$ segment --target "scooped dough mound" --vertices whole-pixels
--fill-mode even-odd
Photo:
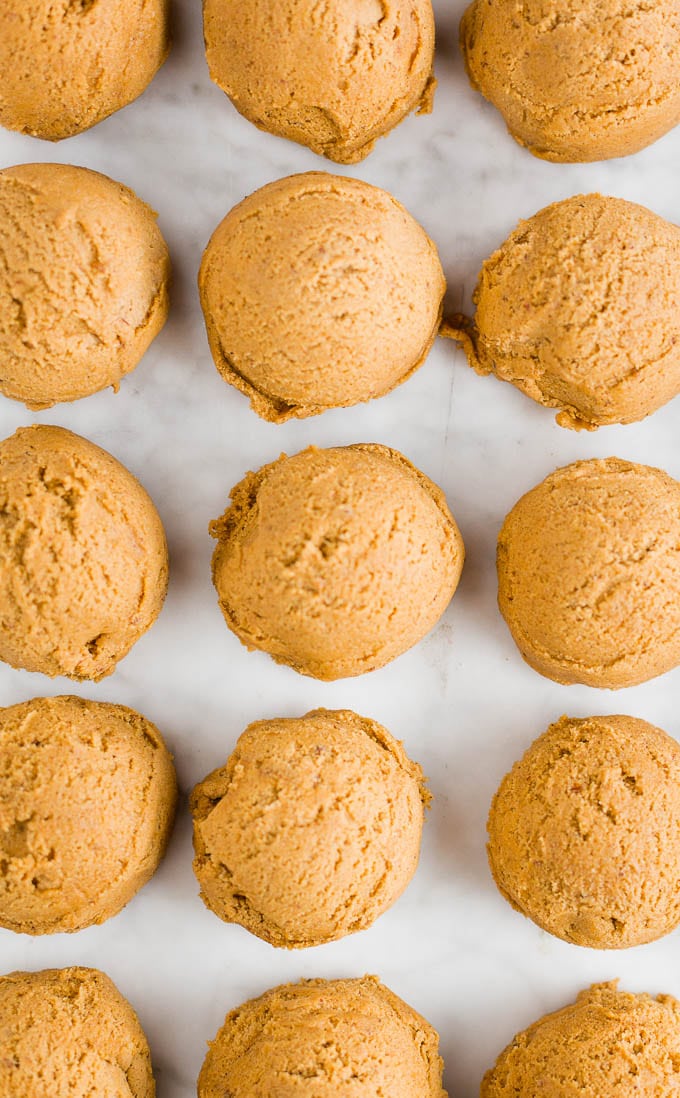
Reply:
[[[344,0],[327,0],[321,5],[312,0],[204,0],[204,35],[211,78],[227,94],[238,111],[262,130],[299,142],[331,160],[347,164],[359,162],[370,152],[376,141],[416,109],[420,113],[430,112],[433,94],[434,17],[430,0],[366,0],[349,4]]]
[[[98,680],[111,673],[133,645],[154,622],[164,603],[168,577],[167,545],[161,521],[150,498],[135,478],[112,456],[89,441],[59,427],[38,425],[21,429],[0,443],[0,659],[18,668],[78,679]]]
[[[322,944],[370,926],[403,892],[417,867],[425,806],[429,800],[420,766],[410,761],[402,747],[382,726],[353,712],[318,710],[297,719],[271,719],[249,725],[225,766],[214,771],[194,789],[190,803],[194,820],[195,870],[205,904],[225,921],[238,923],[275,946],[295,948]]]
[[[0,710],[0,925],[15,931],[36,934],[78,930],[114,916],[153,875],[165,851],[173,819],[177,786],[172,759],[156,727],[138,713],[122,706],[63,696],[36,699]]]
[[[577,945],[603,949],[626,948],[652,941],[673,930],[680,922],[680,746],[668,734],[641,720],[622,715],[579,719],[563,717],[538,738],[504,778],[494,798],[489,817],[489,863],[498,888],[512,906],[552,934]]]
[[[33,136],[54,141],[81,133],[136,99],[147,87],[169,52],[169,0],[3,0],[0,10],[0,71],[4,75],[0,87],[0,125]]]
[[[612,458],[581,461],[557,470],[519,500],[506,518],[498,539],[499,606],[522,656],[533,668],[557,682],[583,684],[614,689],[642,683],[680,664],[680,484],[661,470]]]
[[[660,995],[655,998],[618,991],[614,982],[595,985],[580,993],[576,1002],[543,1017],[513,1039],[484,1078],[481,1087],[481,1098],[512,1098],[544,1094],[554,1098],[622,1098],[634,1095],[638,1098],[655,1098],[676,1093],[680,1082],[680,1003],[669,995]]]
[[[252,194],[232,210],[214,232],[203,258],[198,284],[213,358],[224,379],[246,394],[258,415],[275,422],[317,414],[327,409],[352,405],[387,393],[411,375],[424,361],[438,332],[446,283],[434,244],[407,211],[386,192],[361,181],[313,171],[277,181]]]
[[[0,170],[0,392],[33,408],[44,408],[60,401],[72,401],[117,384],[136,366],[166,321],[168,310],[169,255],[152,210],[128,188],[94,171],[60,164],[28,164]]]
[[[651,144],[680,122],[680,11],[676,0],[645,0],[644,4],[618,0],[539,0],[519,4],[512,0],[474,0],[461,21],[461,44],[470,81],[502,114],[512,136],[539,158],[560,162],[595,161],[632,154]]]
[[[643,207],[617,198],[593,194],[576,196],[551,205],[520,224],[503,245],[483,265],[474,296],[476,318],[454,317],[443,332],[462,341],[471,366],[482,375],[491,373],[511,383],[540,404],[560,410],[556,420],[563,427],[594,429],[607,424],[634,422],[647,416],[680,393],[680,230]]]
[[[426,1020],[372,976],[342,980],[306,980],[277,987],[231,1012],[210,1047],[198,1080],[198,1098],[271,1098],[275,1093],[278,1098],[374,1098],[379,1094],[395,1098],[448,1098],[441,1084],[443,1066],[438,1051],[438,1035]]]
[[[209,529],[218,542],[213,558],[213,577],[226,623],[247,647],[262,650],[301,673],[328,680],[357,675],[382,666],[417,643],[436,624],[456,591],[464,556],[462,539],[441,491],[398,452],[374,443],[323,450],[310,448],[290,458],[285,456],[246,477],[231,491],[232,505]]]
[[[75,967],[34,972],[14,972],[0,978],[0,1094],[5,1098],[117,1098],[155,1098],[155,1087],[148,1044],[135,1012],[106,975],[95,969]]]

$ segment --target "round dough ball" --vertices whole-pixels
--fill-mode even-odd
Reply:
[[[55,141],[86,130],[137,98],[146,88],[169,53],[169,0],[3,0],[0,10],[0,70],[4,75],[0,91],[0,125],[32,136]]]
[[[443,1064],[438,1052],[438,1035],[427,1021],[373,977],[340,980],[308,980],[280,986],[232,1011],[210,1046],[198,1080],[198,1098],[269,1098],[336,1098],[340,1094],[361,1098],[383,1095],[393,1098],[447,1098],[441,1084]]]
[[[499,607],[524,659],[536,670],[555,681],[615,689],[640,684],[680,664],[680,484],[658,469],[611,458],[580,461],[557,470],[521,498],[506,518],[498,539]]]
[[[660,995],[655,998],[618,991],[614,982],[595,985],[579,994],[576,1002],[541,1018],[515,1038],[499,1056],[493,1069],[485,1074],[481,1087],[481,1098],[514,1098],[518,1095],[532,1096],[544,1093],[552,1098],[623,1098],[628,1095],[647,1098],[673,1094],[677,1089],[678,1062],[680,1058],[680,1003],[670,996]]]
[[[212,80],[226,93],[238,111],[263,130],[298,142],[336,162],[350,164],[362,160],[372,149],[377,139],[390,131],[411,112],[430,113],[433,97],[434,21],[431,0],[396,0],[388,5],[381,0],[362,0],[361,4],[330,0],[321,5],[314,0],[203,0],[205,49]]]
[[[493,800],[488,822],[490,867],[499,890],[512,906],[550,933],[577,945],[602,949],[626,948],[655,940],[680,924],[680,745],[666,733],[641,720],[623,715],[582,719],[562,718],[537,739],[503,780]]]
[[[195,870],[204,904],[225,921],[238,923],[273,946],[299,948],[322,944],[370,926],[403,892],[417,868],[425,807],[429,801],[421,769],[382,726],[351,711],[316,710],[299,719],[272,719],[253,723],[244,731],[226,765],[214,771],[193,790],[191,808],[194,821]]]
[[[152,210],[124,186],[94,171],[58,164],[29,164],[0,170],[0,235],[3,245],[0,255],[0,392],[35,409],[48,407],[56,402],[76,400],[112,385],[116,390],[121,379],[135,367],[166,321],[168,310],[169,255]]]
[[[275,422],[317,414],[331,408],[349,406],[387,393],[411,375],[425,360],[439,328],[446,284],[436,248],[420,226],[400,204],[386,192],[360,181],[313,171],[269,184],[236,206],[215,231],[204,255],[198,282],[213,360],[224,379],[246,394],[258,415]]]
[[[471,366],[482,375],[493,373],[541,404],[561,410],[556,420],[562,427],[594,429],[601,425],[634,422],[650,414],[680,393],[680,229],[640,206],[620,199],[591,194],[556,202],[520,224],[505,243],[484,263],[474,296],[477,311],[473,323],[459,316],[442,332],[462,341]]]
[[[134,1010],[105,974],[95,969],[75,967],[34,972],[16,972],[0,977],[0,1093],[4,1096],[48,1096],[52,1098],[90,1098],[94,1095],[109,1098],[155,1098],[155,1087],[148,1044]]]
[[[98,680],[113,672],[117,663],[154,622],[163,605],[168,581],[168,553],[163,527],[153,503],[138,481],[112,456],[89,441],[60,427],[38,425],[21,429],[0,443],[0,659],[18,668],[82,680]]]
[[[135,711],[122,706],[65,696],[35,699],[0,710],[0,926],[22,933],[39,934],[78,930],[115,916],[153,875],[164,854],[172,827],[176,797],[176,780],[172,759],[156,727]]]
[[[218,543],[213,556],[213,579],[227,625],[249,649],[260,649],[303,674],[326,680],[357,675],[381,667],[419,642],[440,618],[456,590],[465,556],[462,539],[441,491],[398,452],[374,443],[322,450],[310,448],[290,458],[285,456],[244,478],[231,492],[232,505],[209,528]]]
[[[651,0],[641,5],[621,0],[532,0],[519,4],[512,0],[474,0],[461,19],[461,44],[470,81],[502,114],[512,137],[537,157],[555,162],[587,162],[625,156],[645,148],[680,122],[680,11],[676,0]]]

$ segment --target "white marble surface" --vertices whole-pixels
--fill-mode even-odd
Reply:
[[[452,343],[440,341],[417,376],[380,402],[282,426],[266,425],[251,412],[246,400],[221,381],[209,357],[194,283],[202,249],[218,220],[246,193],[278,176],[309,169],[339,170],[304,149],[254,130],[209,81],[203,57],[198,0],[177,0],[173,55],[142,99],[91,131],[56,146],[0,131],[0,164],[53,159],[97,168],[130,185],[156,208],[174,260],[173,308],[169,324],[117,396],[110,392],[36,415],[0,397],[0,438],[33,421],[63,424],[106,447],[138,474],[158,505],[170,538],[172,565],[169,599],[158,622],[108,680],[81,686],[0,667],[0,704],[64,692],[134,705],[158,724],[175,753],[183,791],[225,759],[246,723],[266,715],[299,715],[314,706],[349,707],[380,720],[403,740],[430,776],[435,801],[427,823],[421,865],[406,895],[373,928],[344,941],[304,952],[277,952],[239,928],[224,925],[203,908],[192,876],[189,816],[183,802],[171,849],[159,873],[122,914],[98,929],[34,940],[0,931],[0,971],[79,963],[104,968],[135,1005],[151,1042],[160,1098],[190,1098],[205,1049],[228,1009],[274,984],[313,975],[330,977],[374,972],[438,1026],[451,1096],[472,1098],[487,1067],[514,1032],[591,981],[620,976],[625,987],[680,994],[677,936],[620,954],[590,952],[551,939],[510,909],[496,891],[485,864],[485,820],[489,801],[504,771],[546,725],[565,711],[575,716],[621,711],[649,719],[680,738],[680,671],[617,695],[547,682],[523,664],[496,609],[494,554],[498,525],[517,497],[556,466],[580,457],[614,454],[664,467],[680,478],[680,401],[642,424],[579,435],[557,428],[551,415],[506,385],[474,376]],[[437,629],[417,648],[380,672],[334,684],[317,683],[245,650],[224,626],[210,583],[208,521],[223,511],[230,488],[246,470],[312,442],[323,445],[378,440],[400,448],[444,488],[465,537],[468,558],[459,592]],[[439,246],[455,306],[468,302],[480,262],[522,217],[561,197],[593,189],[639,201],[680,223],[680,130],[628,160],[583,166],[556,166],[540,162],[512,143],[497,113],[468,88],[455,39],[464,0],[439,0],[437,8],[439,87],[432,116],[407,120],[351,173],[391,190],[427,228]]]

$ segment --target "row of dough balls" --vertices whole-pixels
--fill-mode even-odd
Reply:
[[[291,949],[322,945],[371,926],[404,892],[418,864],[425,811],[431,801],[421,769],[382,725],[349,711],[319,710],[300,718],[264,719],[247,726],[226,763],[197,784],[190,796],[195,856],[193,865],[204,904],[223,921],[238,924],[273,946]],[[539,737],[501,782],[489,813],[489,866],[500,891],[513,907],[549,932],[573,944],[602,949],[626,948],[659,939],[680,924],[680,745],[666,733],[637,718],[612,716],[577,719],[564,717]],[[0,710],[0,927],[34,935],[83,929],[116,915],[154,874],[166,850],[175,812],[177,789],[173,762],[157,729],[141,715],[123,706],[62,696],[36,699]]]
[[[474,0],[462,18],[460,40],[470,81],[502,113],[513,137],[537,156],[556,161],[593,161],[635,153],[680,123],[680,18],[675,0],[660,0],[632,7],[620,0],[575,0],[565,8],[552,0],[520,5],[513,0]],[[321,6],[305,0],[203,0],[204,37],[211,78],[227,94],[238,111],[259,128],[303,144],[334,161],[352,164],[366,157],[377,141],[413,111],[430,112],[435,88],[433,72],[435,28],[431,0],[369,1],[358,8],[341,0],[329,0]],[[137,98],[150,82],[169,52],[169,0],[130,5],[120,0],[104,5],[86,2],[5,0],[0,17],[0,71],[6,74],[0,99],[0,124],[53,141],[81,132]]]
[[[334,1098],[343,1092],[358,1098],[388,1095],[392,1098],[448,1098],[442,1084],[443,1062],[439,1053],[439,1036],[430,1024],[373,976],[339,980],[305,980],[276,987],[230,1012],[210,1045],[197,1082],[197,1098]],[[86,1098],[94,1094],[124,1093],[132,1098],[155,1098],[150,1049],[135,1012],[106,975],[96,969],[68,968],[35,972],[15,972],[0,978],[0,1009],[4,1022],[0,1037],[0,1089],[11,1095],[42,1093],[48,1080],[50,1098]],[[671,996],[623,993],[613,982],[593,986],[579,995],[576,1002],[545,1016],[514,1038],[482,1080],[480,1098],[505,1098],[546,1093],[555,1098],[578,1094],[588,1098],[619,1098],[632,1092],[646,1097],[676,1093],[680,1050],[680,1003]]]
[[[559,410],[558,424],[578,429],[641,420],[680,393],[680,229],[642,207],[620,199],[592,194],[559,201],[522,223],[483,265],[475,294],[476,315],[442,318],[446,282],[435,245],[408,212],[388,193],[361,181],[314,172],[277,180],[249,196],[226,215],[205,249],[199,277],[200,296],[212,355],[222,377],[245,394],[260,417],[277,423],[382,396],[411,376],[425,360],[438,333],[461,341],[474,370],[509,381],[537,402]],[[4,244],[0,270],[0,392],[35,409],[83,397],[118,382],[136,366],[168,317],[169,253],[150,209],[126,187],[92,171],[63,165],[36,164],[0,170],[0,231]]]

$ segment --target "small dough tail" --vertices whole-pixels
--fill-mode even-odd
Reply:
[[[491,371],[481,363],[477,349],[477,329],[473,319],[461,313],[454,313],[449,317],[442,320],[439,331],[439,336],[452,339],[460,343],[466,355],[470,366],[479,374],[486,375]]]

